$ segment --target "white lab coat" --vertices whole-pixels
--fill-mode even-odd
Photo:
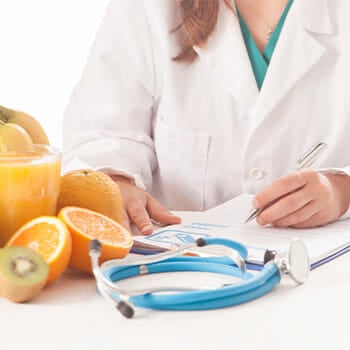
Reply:
[[[180,23],[175,0],[112,0],[94,44],[81,80],[73,93],[65,114],[64,137],[64,159],[65,169],[89,166],[109,172],[128,175],[158,198],[168,209],[187,210],[205,210],[243,192],[256,193],[278,177],[292,171],[297,160],[310,146],[322,140],[330,145],[314,165],[319,168],[334,168],[350,173],[350,155],[350,0],[295,0],[288,15],[271,61],[262,89],[258,90],[237,19],[225,6],[221,5],[217,27],[204,48],[194,47],[199,56],[193,64],[175,63],[172,59],[179,51],[177,33],[170,32]]]

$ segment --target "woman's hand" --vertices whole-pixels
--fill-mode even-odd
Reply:
[[[160,224],[166,225],[177,224],[181,222],[182,219],[172,214],[148,193],[140,189],[129,181],[128,179],[122,176],[111,176],[114,181],[118,184],[122,195],[124,207],[123,220],[124,226],[131,231],[130,227],[130,223],[133,222],[141,233],[145,235],[149,234],[153,232],[153,225],[151,219]]]
[[[257,218],[257,222],[261,225],[271,224],[278,227],[284,227],[291,226],[297,228],[303,228],[320,226],[336,220],[348,210],[350,197],[350,176],[338,174],[334,175],[329,174],[325,175],[312,169],[304,169],[278,179],[254,197],[252,205],[256,208],[262,208],[270,202],[277,199],[276,202],[262,211]]]

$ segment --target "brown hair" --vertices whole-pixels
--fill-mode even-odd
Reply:
[[[195,59],[197,55],[193,48],[194,44],[196,46],[203,47],[214,30],[217,24],[220,2],[223,1],[232,10],[232,4],[230,0],[179,0],[178,3],[182,22],[174,31],[180,30],[182,35],[179,54],[175,57],[173,59],[178,62],[191,62]]]

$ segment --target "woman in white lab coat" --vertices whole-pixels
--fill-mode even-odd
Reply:
[[[124,198],[126,215],[145,235],[152,231],[151,219],[167,225],[180,221],[167,210],[206,210],[244,192],[255,194],[253,205],[258,208],[279,197],[285,196],[258,216],[258,223],[280,226],[312,227],[336,220],[348,210],[350,195],[350,49],[350,2],[346,0],[236,0],[235,5],[230,0],[132,0],[112,0],[99,31],[80,82],[74,92],[66,110],[64,126],[64,157],[66,169],[88,167],[106,171],[120,185]],[[325,141],[329,146],[313,166],[319,170],[293,171],[296,161],[311,145]],[[262,78],[254,68],[254,46],[263,55],[279,22],[280,26]]]

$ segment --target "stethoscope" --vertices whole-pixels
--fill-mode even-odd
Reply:
[[[300,285],[306,281],[310,268],[309,256],[306,247],[302,241],[298,239],[291,241],[287,253],[278,253],[274,251],[266,250],[264,258],[264,266],[261,271],[253,274],[247,271],[245,261],[248,254],[247,248],[242,244],[233,240],[217,238],[200,238],[196,242],[182,246],[166,252],[148,256],[134,257],[127,256],[126,258],[106,261],[100,267],[98,261],[102,246],[98,240],[91,240],[89,248],[93,271],[99,292],[114,303],[116,307],[125,317],[130,318],[134,315],[134,307],[163,310],[205,310],[232,306],[244,303],[262,296],[272,290],[280,281],[282,275],[287,274]],[[118,287],[117,282],[129,278],[148,274],[185,271],[209,272],[231,276],[239,279],[239,283],[225,284],[215,289],[165,286],[161,287],[129,290]],[[200,251],[204,246],[206,255],[217,255],[215,256],[188,256],[182,254]]]

